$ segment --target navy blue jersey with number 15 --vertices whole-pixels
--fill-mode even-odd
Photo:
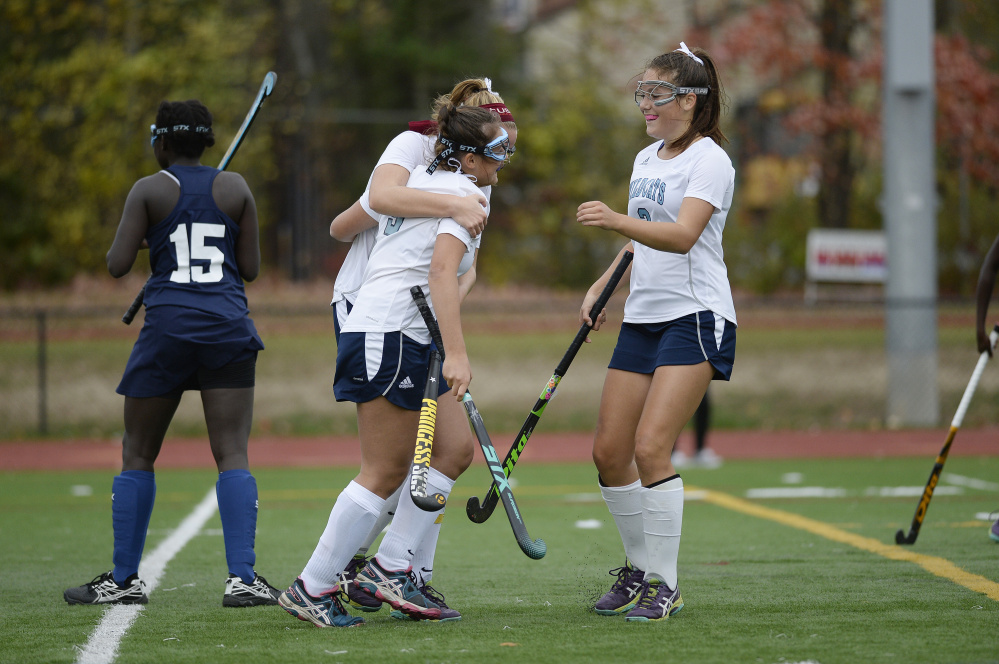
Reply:
[[[207,312],[227,318],[239,318],[248,315],[246,296],[235,258],[235,245],[240,230],[238,225],[218,208],[212,194],[213,181],[221,171],[207,166],[192,167],[172,165],[165,171],[177,179],[181,192],[175,208],[165,219],[148,230],[146,236],[149,245],[152,274],[145,289],[145,304],[147,309],[160,305],[182,306]]]

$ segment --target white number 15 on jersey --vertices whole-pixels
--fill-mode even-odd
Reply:
[[[171,273],[170,281],[177,283],[212,283],[221,281],[223,277],[224,254],[218,247],[204,244],[207,237],[221,238],[225,236],[225,226],[221,224],[191,223],[190,242],[188,240],[187,225],[179,225],[169,238],[175,245],[177,260],[177,269]],[[191,265],[191,259],[206,260],[210,263],[207,267],[201,265]]]

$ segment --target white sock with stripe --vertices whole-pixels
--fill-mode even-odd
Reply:
[[[656,578],[664,582],[671,589],[676,589],[678,576],[677,567],[681,530],[684,498],[682,480],[678,474],[644,491],[641,498],[646,546],[649,560],[645,579]]]
[[[641,494],[646,491],[638,480],[633,483],[620,487],[609,487],[600,482],[600,492],[614,520],[620,534],[626,555],[633,567],[644,571],[648,569],[648,556],[643,528],[643,514]]]

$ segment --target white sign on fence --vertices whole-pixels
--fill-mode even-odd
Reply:
[[[811,282],[885,283],[887,277],[887,253],[886,240],[883,231],[871,230],[827,229],[813,229],[808,232],[806,248],[806,278]]]

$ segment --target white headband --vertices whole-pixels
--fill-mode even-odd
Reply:
[[[685,54],[699,64],[703,66],[704,64],[703,60],[692,53],[683,41],[680,43],[680,47],[673,52],[681,52]]]

